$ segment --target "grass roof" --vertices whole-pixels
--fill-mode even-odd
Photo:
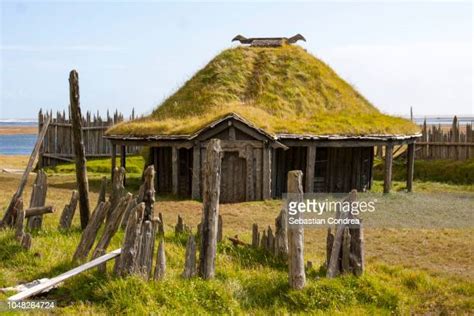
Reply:
[[[342,79],[326,64],[296,45],[287,45],[277,48],[251,47],[239,47],[225,50],[219,54],[189,80],[175,93],[169,97],[147,117],[118,124],[108,130],[107,135],[185,135],[192,134],[212,122],[231,113],[236,113],[250,122],[272,134],[284,133],[322,135],[336,134],[341,135],[363,135],[386,134],[408,135],[415,134],[419,131],[417,126],[408,120],[383,114],[379,111],[350,85]]]

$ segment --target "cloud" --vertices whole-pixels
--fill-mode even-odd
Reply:
[[[123,48],[113,46],[99,45],[64,45],[60,46],[56,45],[41,46],[21,45],[4,45],[0,47],[0,51],[23,52],[51,52],[55,51],[72,52],[106,52],[119,51]]]

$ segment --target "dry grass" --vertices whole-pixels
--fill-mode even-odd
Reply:
[[[419,131],[418,127],[407,120],[382,114],[368,101],[323,62],[308,53],[299,46],[286,46],[279,48],[270,48],[240,47],[226,50],[217,56],[205,67],[197,73],[176,92],[166,100],[148,117],[116,125],[109,130],[107,134],[142,135],[173,134],[191,134],[213,121],[229,113],[237,113],[255,125],[271,133],[287,133],[324,135],[329,134],[354,135],[385,134],[413,134]]]

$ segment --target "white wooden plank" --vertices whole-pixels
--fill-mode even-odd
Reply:
[[[19,293],[16,294],[8,298],[8,301],[16,301],[25,299],[36,294],[38,294],[51,287],[67,279],[99,265],[116,257],[121,254],[121,248],[120,248],[86,263],[64,273],[60,275],[50,279],[46,282],[39,284]]]

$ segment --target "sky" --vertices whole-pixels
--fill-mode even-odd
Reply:
[[[77,2],[67,1],[53,2],[0,0],[1,19],[0,72],[0,119],[23,118],[36,118],[39,109],[66,110],[69,103],[68,74],[71,69],[77,69],[79,73],[82,111],[104,112],[117,109],[128,116],[134,107],[137,114],[147,114],[222,50],[237,45],[230,40],[239,33],[247,37],[268,36],[291,36],[300,32],[308,41],[300,44],[311,53],[326,62],[343,78],[355,87],[385,114],[408,115],[412,106],[415,115],[474,115],[473,96],[473,7],[472,2],[353,2],[234,2],[126,2],[98,1]]]

